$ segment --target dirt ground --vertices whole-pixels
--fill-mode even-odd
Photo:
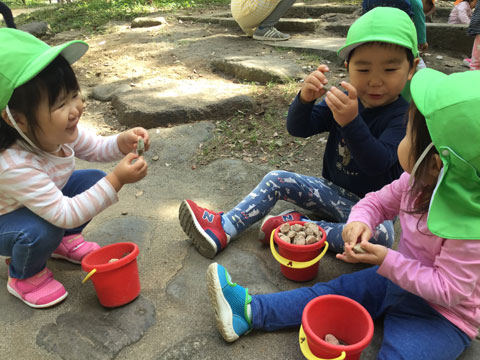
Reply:
[[[152,14],[149,16],[164,16],[167,23],[161,26],[141,28],[131,28],[129,23],[110,23],[101,35],[87,36],[77,31],[64,32],[45,40],[52,45],[75,39],[85,40],[90,46],[89,51],[74,67],[87,100],[87,106],[82,122],[87,126],[104,135],[115,133],[124,129],[116,120],[115,111],[108,102],[99,102],[87,96],[96,85],[126,81],[133,87],[138,80],[152,79],[152,88],[157,81],[177,79],[223,79],[228,82],[237,80],[215,71],[210,64],[212,58],[239,55],[261,56],[272,54],[299,64],[307,74],[324,61],[314,56],[276,49],[244,36],[240,30],[210,24],[183,22],[172,15]],[[258,104],[251,114],[242,114],[218,123],[217,139],[205,146],[191,166],[200,166],[220,157],[240,158],[250,162],[266,163],[279,168],[316,175],[320,175],[319,164],[325,141],[322,136],[307,140],[293,138],[287,134],[284,125],[286,112],[289,104],[301,86],[301,82],[292,82],[288,84],[269,84],[243,83]],[[423,56],[428,66],[449,72],[466,70],[461,64],[462,58],[468,54],[444,54],[431,49]],[[329,63],[331,83],[337,83],[348,78],[343,67]],[[204,14],[229,11],[227,6],[197,11]],[[291,34],[296,37],[310,37],[316,34]],[[223,134],[235,134],[226,141]],[[192,11],[183,11],[182,14],[192,14]]]

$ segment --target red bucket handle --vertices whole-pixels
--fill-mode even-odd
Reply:
[[[346,351],[342,351],[342,352],[339,357],[332,359],[326,359],[320,358],[314,355],[309,348],[305,333],[304,332],[302,325],[300,326],[299,335],[299,340],[300,348],[302,352],[306,359],[311,360],[341,360],[345,359],[346,355]]]

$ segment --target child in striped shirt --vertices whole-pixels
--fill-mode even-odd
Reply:
[[[68,295],[63,285],[54,279],[52,273],[46,266],[46,261],[51,257],[64,259],[79,264],[84,256],[100,247],[97,243],[85,241],[81,233],[86,224],[97,214],[118,200],[117,193],[124,184],[137,182],[147,174],[147,165],[144,159],[133,153],[139,138],[143,138],[147,150],[149,146],[148,132],[142,128],[135,128],[113,136],[104,138],[90,134],[77,126],[85,108],[76,77],[70,65],[81,57],[88,50],[88,45],[81,41],[71,41],[65,44],[51,47],[28,33],[13,29],[1,28],[0,36],[0,255],[9,257],[8,291],[31,307],[44,308],[57,304]],[[122,159],[110,174],[97,170],[74,170],[76,157],[89,161],[107,162]]]

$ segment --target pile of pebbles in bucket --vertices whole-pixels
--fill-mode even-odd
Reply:
[[[282,224],[279,228],[278,237],[285,242],[297,245],[308,245],[313,244],[321,240],[322,235],[318,227],[315,223],[311,222],[307,222],[303,225],[299,224],[295,224],[291,225],[287,223]]]

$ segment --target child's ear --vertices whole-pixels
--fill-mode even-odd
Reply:
[[[12,116],[13,116],[15,121],[22,132],[26,133],[28,131],[27,122],[25,116],[22,114],[12,112]],[[1,111],[1,115],[3,119],[7,124],[13,128],[15,128],[5,109]]]
[[[438,178],[439,175],[441,170],[443,167],[443,163],[439,155],[438,154],[434,154],[429,165],[429,168],[430,174],[436,178]]]
[[[410,68],[408,76],[408,80],[411,80],[413,76],[414,75],[420,60],[420,58],[416,57],[413,62],[413,66]]]

